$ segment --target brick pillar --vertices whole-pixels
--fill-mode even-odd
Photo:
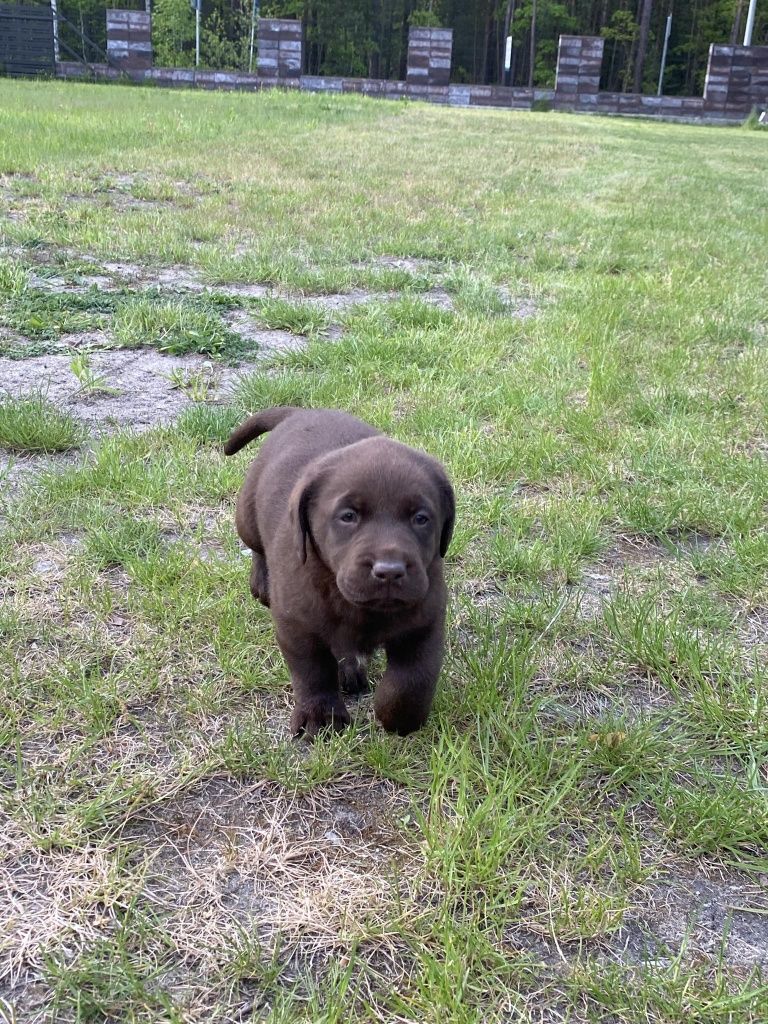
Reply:
[[[300,20],[268,18],[260,18],[258,24],[258,73],[263,76],[281,78],[299,78],[302,72],[303,56],[303,26]]]
[[[152,67],[151,15],[143,11],[106,9],[107,54],[112,64],[126,71],[142,71]]]
[[[411,27],[409,31],[406,81],[410,84],[436,86],[445,86],[449,84],[451,61],[453,31],[450,29]]]
[[[734,117],[747,116],[754,107],[768,107],[768,46],[744,46],[720,44],[711,44],[704,90],[703,113]]]
[[[560,35],[559,41],[554,104],[555,108],[566,109],[588,105],[596,105],[599,88],[604,42],[603,37],[575,36]]]

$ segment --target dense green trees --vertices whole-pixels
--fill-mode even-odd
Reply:
[[[509,24],[513,42],[512,82],[526,85],[530,75],[530,44],[533,0],[261,0],[261,15],[303,18],[306,29],[306,70],[311,73],[392,78],[404,78],[408,28],[410,24],[438,24],[454,29],[453,81],[503,82],[505,26]],[[673,94],[696,94],[702,91],[709,44],[715,42],[741,41],[748,0],[537,0],[534,79],[537,86],[553,85],[558,37],[561,33],[603,35],[606,41],[603,75],[603,88],[630,91],[639,85],[643,91],[655,91],[667,14],[673,17],[664,91]],[[203,0],[201,61],[207,67],[247,68],[252,0]],[[156,63],[166,65],[191,65],[194,61],[194,16],[188,0],[152,0]],[[97,42],[104,42],[104,0],[60,0],[63,13]],[[753,43],[768,43],[768,0],[759,0]],[[144,8],[146,0],[127,0],[119,6]],[[69,43],[79,50],[81,45],[67,35]]]

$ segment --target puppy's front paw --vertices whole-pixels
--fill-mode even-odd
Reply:
[[[370,691],[367,669],[367,659],[361,655],[352,655],[339,660],[339,684],[342,692],[352,695],[364,694]]]
[[[304,735],[308,738],[313,738],[322,730],[328,728],[340,732],[350,721],[350,716],[343,702],[339,697],[324,696],[305,701],[296,705],[292,714],[290,724],[291,732],[294,737]]]

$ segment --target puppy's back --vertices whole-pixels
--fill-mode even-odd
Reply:
[[[306,453],[309,457],[307,461],[325,453],[369,437],[378,436],[380,432],[368,424],[340,410],[328,409],[312,410],[289,406],[283,406],[260,411],[253,414],[235,429],[224,445],[224,454],[233,455],[254,439],[267,432],[273,432],[275,437],[268,439],[270,449],[294,449]],[[261,449],[263,454],[267,448],[266,442]]]

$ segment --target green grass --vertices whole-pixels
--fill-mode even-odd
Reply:
[[[768,380],[765,310],[764,132],[473,110],[272,92],[249,96],[0,81],[0,182],[12,216],[0,216],[0,346],[14,359],[53,350],[70,331],[103,329],[110,345],[235,361],[248,351],[225,317],[242,307],[267,327],[306,335],[307,343],[235,378],[222,403],[203,369],[167,375],[191,402],[173,424],[136,433],[108,430],[82,463],[44,468],[15,489],[0,525],[0,806],[5,817],[0,862],[14,877],[13,921],[0,915],[0,995],[22,1008],[31,992],[52,1020],[104,1020],[418,1021],[465,1024],[544,1020],[761,1024],[767,1017],[763,878],[768,868],[767,632]],[[286,739],[290,684],[266,613],[247,593],[248,561],[233,528],[234,501],[251,453],[225,460],[220,445],[243,414],[273,403],[343,407],[444,460],[458,489],[457,527],[448,562],[451,595],[446,666],[428,727],[405,741],[378,731],[367,699],[354,706],[351,729],[307,747]],[[147,271],[179,266],[210,285],[270,284],[279,293],[267,299],[159,287],[71,290],[115,260]],[[371,301],[336,312],[324,295],[367,288]],[[38,399],[33,427],[63,436]]]
[[[58,408],[42,393],[35,393],[17,397],[0,398],[0,447],[18,453],[49,453],[69,451],[81,447],[88,435],[87,428],[74,417]]]
[[[18,289],[10,281],[10,287],[5,287],[0,279],[0,324],[23,335],[29,348],[35,343],[43,350],[39,343],[54,340],[64,334],[101,329],[106,323],[106,314],[112,311],[115,305],[114,296],[93,290],[84,294],[57,294],[31,288]],[[12,346],[3,340],[0,344],[0,355],[13,355]],[[21,356],[38,353],[34,351],[26,352],[22,349]]]
[[[181,355],[195,352],[203,354],[220,356],[242,351],[244,347],[239,337],[226,328],[214,311],[197,308],[187,300],[179,299],[167,300],[141,297],[129,300],[117,309],[114,322],[114,336],[118,346],[130,348],[145,346],[157,347],[161,352],[173,355]]]
[[[307,303],[295,303],[277,298],[270,298],[259,301],[257,308],[259,318],[267,328],[286,330],[298,335],[312,335],[324,331],[329,325],[329,318],[326,312]]]

